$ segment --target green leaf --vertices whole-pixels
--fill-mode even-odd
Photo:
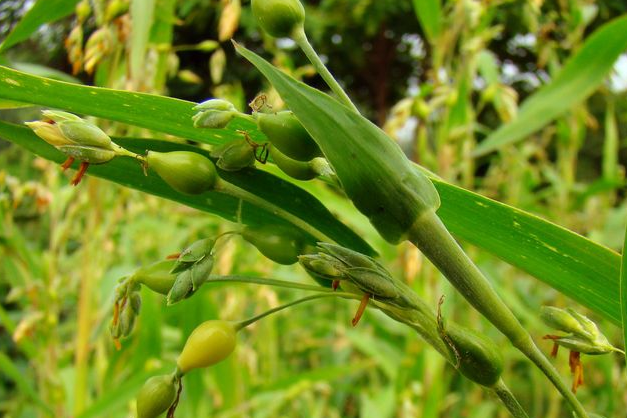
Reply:
[[[56,108],[83,115],[85,114],[125,123],[209,144],[218,144],[227,141],[241,138],[240,134],[236,133],[234,129],[249,129],[255,125],[238,121],[230,126],[231,130],[211,131],[194,128],[191,119],[195,103],[156,95],[71,84],[35,76],[0,66],[0,98],[19,102],[30,103],[51,108]]]
[[[48,416],[54,416],[54,412],[52,410],[39,396],[36,390],[31,385],[31,384],[25,376],[24,371],[19,369],[15,364],[13,360],[7,356],[4,352],[0,351],[0,370],[2,374],[12,380],[16,385],[19,391],[20,391]]]
[[[153,24],[153,17],[155,9],[155,0],[132,0],[130,7],[130,13],[132,21],[132,29],[130,41],[130,60],[131,78],[135,81],[136,85],[140,85],[141,81],[145,77],[143,69],[145,65],[148,42],[150,35],[150,31]]]
[[[37,76],[42,77],[46,77],[55,80],[64,81],[70,83],[74,83],[81,84],[80,80],[74,77],[56,69],[41,65],[37,64],[21,62],[14,62],[9,66],[16,70]]]
[[[472,244],[480,247],[546,283],[572,299],[598,313],[618,325],[621,323],[618,281],[620,265],[620,257],[616,252],[595,243],[575,233],[536,216],[444,182],[438,179],[432,178],[443,202],[437,213],[445,224],[455,236]]]
[[[433,44],[440,35],[442,26],[442,21],[441,0],[413,0],[414,9],[423,30],[429,42]]]
[[[524,212],[446,183],[440,180],[432,178],[441,198],[442,203],[438,213],[449,229],[459,237],[482,248],[525,271],[614,322],[621,324],[618,294],[619,257],[616,253],[556,225]],[[310,133],[327,129],[326,136],[336,138],[337,125],[334,116],[347,111],[340,103],[329,101],[325,94],[297,81],[283,73],[254,53],[238,45],[237,50],[264,74]],[[315,117],[310,115],[312,107],[324,102],[327,109],[323,112],[315,112]],[[365,131],[355,127],[356,141],[367,141],[368,137],[360,134]],[[312,121],[320,125],[310,127]],[[365,125],[371,123],[363,119]]]
[[[373,253],[371,247],[350,229],[336,219],[316,198],[294,185],[268,173],[253,168],[236,172],[220,172],[220,176],[228,182],[257,196],[277,209],[272,211],[252,205],[226,194],[215,192],[208,192],[201,195],[187,195],[176,192],[155,174],[149,170],[148,176],[144,176],[141,165],[132,158],[119,157],[104,165],[94,165],[89,168],[88,174],[107,179],[122,185],[175,201],[200,210],[218,215],[232,222],[241,222],[248,225],[259,226],[269,224],[287,224],[291,222],[281,216],[281,212],[286,212],[299,219],[300,223],[291,225],[320,240],[324,235],[341,244],[369,254]],[[35,136],[30,129],[6,123],[0,121],[0,137],[15,143],[44,158],[60,163],[65,160],[66,156]],[[209,153],[193,146],[162,141],[117,138],[116,143],[136,153],[142,153],[146,150],[165,152],[180,150],[194,151],[209,157]],[[303,223],[310,225],[303,229]]]
[[[623,348],[625,351],[627,354],[627,254],[626,256],[627,244],[627,232],[626,230],[625,239],[625,243],[623,247],[621,268],[620,273],[620,304],[622,320],[623,338],[624,343]],[[626,353],[626,358],[627,360],[627,355]]]
[[[22,41],[27,39],[42,25],[46,23],[50,23],[60,19],[73,13],[75,7],[79,0],[38,0],[29,10],[0,45],[0,53]]]
[[[480,156],[499,149],[505,145],[514,143],[526,138],[586,99],[600,86],[612,69],[616,60],[627,48],[627,14],[602,26],[589,36],[579,51],[572,56],[550,84],[544,86],[526,100],[521,106],[517,118],[511,122],[502,126],[480,143],[474,151],[473,156]]]

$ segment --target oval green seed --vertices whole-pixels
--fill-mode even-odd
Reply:
[[[138,394],[137,399],[137,418],[156,418],[166,411],[172,405],[176,398],[177,389],[175,379],[172,375],[163,375],[149,378],[145,383]]]
[[[313,139],[290,110],[276,113],[256,113],[257,122],[260,129],[267,137],[270,142],[284,154],[288,157],[298,161],[309,161],[322,155],[321,151]]]
[[[298,262],[298,256],[302,254],[304,249],[305,241],[300,233],[294,229],[281,225],[266,225],[259,227],[246,226],[242,231],[241,234],[244,239],[255,246],[264,256],[277,263],[285,265],[290,265]]]
[[[227,357],[234,351],[236,343],[236,335],[237,331],[232,323],[220,320],[209,320],[199,325],[188,338],[182,351],[177,361],[177,366],[182,373],[186,373],[193,369],[207,367],[223,360]]]
[[[501,352],[493,342],[484,336],[468,328],[455,324],[451,324],[444,332],[444,340],[451,352],[459,361],[458,370],[467,378],[481,385],[490,387],[498,382],[502,373],[504,361]]]
[[[254,16],[263,30],[273,37],[289,37],[296,28],[303,26],[305,18],[305,10],[299,0],[252,0],[252,10]]]
[[[209,190],[213,189],[218,179],[218,176],[214,165],[212,161],[198,153],[186,151],[162,152],[149,151],[146,157],[146,161],[149,167],[155,171],[169,186],[178,191],[185,194],[200,194]]]

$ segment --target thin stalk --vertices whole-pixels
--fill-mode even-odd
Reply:
[[[271,213],[281,217],[299,228],[307,232],[318,240],[328,242],[334,242],[336,241],[310,225],[309,223],[278,206],[258,197],[258,196],[223,180],[218,180],[215,186],[215,191],[227,194],[234,197],[250,203],[258,207],[265,209]]]
[[[326,67],[310,43],[302,26],[293,31],[292,38],[305,54],[316,70],[334,93],[340,102],[358,113],[360,113],[349,97]]]
[[[340,297],[352,299],[360,299],[357,295],[351,293],[339,292],[326,292],[321,294],[305,297],[294,301],[269,310],[261,314],[245,320],[239,322],[235,324],[236,331],[238,331],[266,317],[267,316],[293,306],[306,302],[313,300],[330,297]]]
[[[234,275],[210,275],[206,282],[206,283],[225,282],[249,283],[294,289],[312,291],[319,293],[338,294],[332,289],[323,287],[297,283],[273,279]]]
[[[500,399],[503,404],[514,418],[530,418],[526,412],[519,403],[513,394],[510,390],[505,384],[501,378],[494,386],[490,388],[493,393]]]
[[[558,373],[549,361],[535,344],[532,338],[491,286],[489,282],[456,242],[439,218],[434,212],[428,212],[416,221],[409,233],[409,240],[421,250],[463,296],[510,340],[513,345],[530,359],[547,377],[559,391],[580,418],[588,418],[588,415],[581,404],[560,377]]]

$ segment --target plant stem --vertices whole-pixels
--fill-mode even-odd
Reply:
[[[313,237],[321,241],[330,242],[336,242],[334,240],[310,225],[309,223],[278,206],[258,197],[258,196],[230,183],[220,180],[219,179],[215,186],[215,191],[224,193],[250,203],[255,206],[260,207],[282,218],[308,233]]]
[[[430,211],[422,215],[414,224],[409,232],[409,240],[422,251],[464,297],[511,341],[513,345],[529,358],[548,378],[572,407],[579,418],[588,418],[586,411],[574,395],[560,377],[558,373],[549,361],[535,344],[532,338],[491,286],[489,282],[456,242],[439,218],[435,213]]]
[[[238,331],[247,326],[262,319],[267,316],[293,306],[306,302],[317,299],[325,298],[330,297],[340,297],[352,299],[359,299],[359,296],[351,293],[339,292],[325,292],[320,294],[306,297],[291,302],[269,310],[261,314],[251,318],[239,322],[235,324],[236,331]]]
[[[505,384],[501,378],[494,386],[490,388],[501,401],[511,414],[515,418],[529,418],[527,413],[521,406],[509,389]]]
[[[307,37],[303,27],[298,27],[292,35],[292,38],[305,54],[316,70],[335,94],[340,102],[358,113],[360,113],[349,97],[326,67],[310,43]]]
[[[310,291],[321,293],[338,293],[329,288],[285,281],[280,280],[246,276],[234,275],[210,275],[205,283],[218,282],[229,282],[248,283],[271,286],[287,288]]]

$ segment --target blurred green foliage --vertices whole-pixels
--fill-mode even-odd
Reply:
[[[384,127],[415,160],[450,181],[547,218],[617,250],[621,247],[627,208],[624,197],[627,125],[627,70],[622,69],[623,85],[606,83],[591,98],[522,143],[476,160],[469,156],[474,146],[496,127],[515,118],[520,102],[553,76],[594,29],[627,11],[624,1],[554,0],[442,1],[440,29],[426,36],[411,2],[391,0],[307,0],[308,32],[331,69],[368,117]],[[298,292],[240,285],[210,284],[182,304],[165,308],[164,297],[145,291],[136,333],[116,351],[107,332],[116,280],[137,268],[179,251],[195,240],[233,228],[219,220],[183,207],[91,178],[75,189],[56,167],[0,142],[0,412],[7,417],[63,416],[84,417],[121,417],[134,414],[133,397],[146,378],[171,369],[187,335],[201,321],[212,318],[241,319],[297,297]],[[463,378],[405,328],[371,309],[356,329],[349,326],[355,305],[345,301],[325,300],[268,318],[242,333],[236,354],[218,366],[189,374],[178,416],[251,417],[504,417],[497,404]],[[49,75],[53,69],[78,78],[83,83],[157,93],[196,101],[215,96],[231,100],[242,109],[261,90],[278,109],[280,100],[249,65],[234,54],[229,38],[243,39],[251,49],[270,51],[275,64],[322,90],[324,85],[290,41],[265,38],[254,24],[247,1],[174,0],[135,1],[136,8],[155,6],[151,19],[140,26],[131,11],[106,20],[107,0],[92,1],[93,13],[83,20],[71,16],[46,25],[0,57],[0,62],[11,65],[38,64],[38,74]],[[454,295],[433,267],[410,246],[388,247],[358,220],[346,220],[377,246],[386,265],[435,307],[440,294],[448,294],[445,315],[502,340],[465,302]],[[540,338],[546,331],[536,315],[541,304],[570,305],[560,294],[486,254],[469,250],[525,325]],[[624,357],[585,357],[586,384],[579,392],[584,405],[605,416],[620,416],[627,405]],[[534,417],[567,417],[569,413],[544,379],[511,348],[505,348],[508,384]],[[241,240],[233,239],[220,248],[217,271],[308,282],[301,269],[273,265]],[[24,0],[4,0],[0,5],[0,40],[5,38],[31,3]],[[38,109],[24,108],[0,111],[3,120],[23,121],[37,118]],[[148,133],[134,128],[103,123],[110,133],[141,136]],[[621,341],[617,328],[599,322],[613,342]],[[76,27],[82,32],[82,41],[63,45]],[[80,50],[79,61],[68,62],[66,48]],[[564,375],[569,374],[564,352],[557,363]],[[141,73],[131,69],[133,60],[140,60]],[[86,69],[85,57],[98,58]],[[337,211],[346,203],[336,198]]]

